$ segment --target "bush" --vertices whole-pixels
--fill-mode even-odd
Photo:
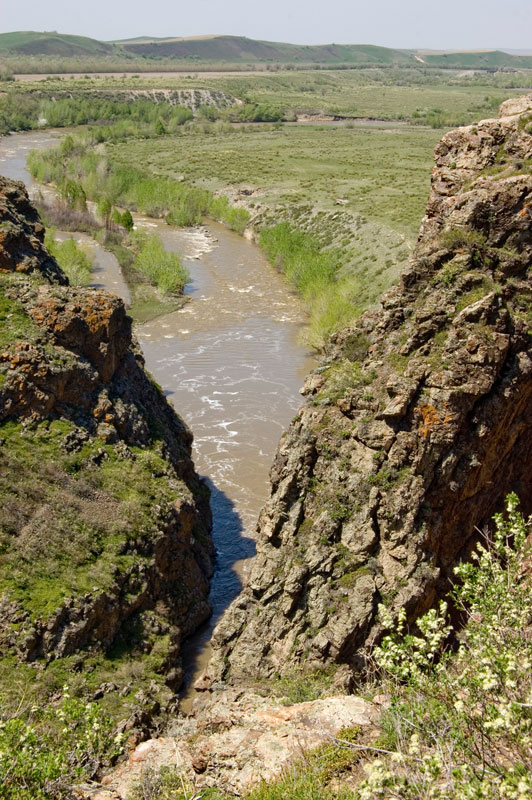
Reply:
[[[230,229],[242,234],[249,220],[249,214],[246,209],[238,208],[231,206],[228,199],[224,194],[213,199],[210,204],[208,210],[209,216],[222,222],[227,225]]]
[[[319,348],[331,333],[349,324],[358,316],[357,297],[360,293],[360,287],[356,278],[349,276],[339,277],[338,273],[341,263],[341,258],[337,251],[323,248],[315,237],[301,230],[291,227],[287,221],[262,229],[258,242],[271,262],[280,269],[301,294],[307,303],[310,311],[310,322],[308,332],[308,343]]]
[[[40,800],[44,798],[68,798],[72,796],[68,786],[72,781],[94,776],[101,763],[110,763],[122,750],[123,735],[116,733],[112,720],[94,703],[88,703],[70,697],[66,686],[61,699],[57,704],[45,706],[42,710],[33,707],[27,719],[19,711],[14,715],[7,714],[0,703],[0,799],[5,800]],[[63,725],[59,733],[52,728],[59,718]]]
[[[517,496],[509,495],[507,502],[507,516],[496,515],[494,536],[486,535],[473,553],[471,562],[460,565],[454,570],[458,580],[449,597],[467,619],[467,625],[460,634],[456,652],[450,650],[448,644],[450,628],[445,602],[418,621],[418,634],[407,633],[404,611],[395,622],[381,606],[381,621],[396,631],[386,637],[374,653],[382,677],[392,695],[392,706],[385,723],[388,733],[385,749],[393,751],[392,755],[375,761],[367,767],[368,775],[359,792],[360,800],[371,800],[375,797],[389,798],[450,800],[456,798],[509,798],[523,800],[532,796],[532,650],[531,624],[532,589],[527,538],[531,525],[519,514]]]

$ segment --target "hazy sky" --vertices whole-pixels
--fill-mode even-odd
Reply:
[[[532,0],[407,0],[265,0],[141,0],[69,0],[0,0],[0,30],[56,30],[61,32],[82,34],[101,39],[126,38],[140,35],[163,36],[182,36],[213,33],[233,34],[270,40],[304,43],[369,43],[402,48],[424,47],[437,49],[478,48],[494,47],[532,49]]]

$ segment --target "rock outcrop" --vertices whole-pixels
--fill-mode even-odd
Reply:
[[[195,473],[191,457],[192,435],[144,370],[142,355],[132,339],[131,322],[120,299],[104,291],[69,287],[66,277],[44,248],[42,227],[22,185],[0,177],[0,501],[3,509],[0,524],[0,650],[2,655],[47,671],[51,688],[68,673],[86,675],[79,687],[95,697],[112,694],[115,714],[120,703],[115,698],[132,697],[126,716],[149,705],[150,692],[154,708],[173,701],[182,679],[180,641],[210,615],[208,595],[213,553],[210,532],[209,492]],[[87,657],[91,668],[84,672]]]
[[[324,363],[305,383],[307,402],[282,438],[271,474],[271,494],[258,523],[258,552],[245,591],[233,603],[215,630],[210,677],[237,682],[302,667],[311,670],[333,662],[358,667],[363,660],[364,647],[381,634],[376,609],[381,602],[395,612],[403,606],[411,622],[448,589],[454,563],[468,555],[476,537],[511,489],[520,495],[526,514],[532,510],[532,286],[529,273],[532,262],[532,102],[531,96],[503,104],[499,118],[447,133],[436,147],[431,191],[417,246],[399,285],[383,296],[381,309],[364,314],[355,326],[332,337]]]
[[[130,754],[129,759],[103,778],[102,785],[77,788],[78,797],[90,800],[124,800],[141,791],[142,782],[146,788],[163,767],[174,771],[195,796],[200,796],[210,788],[238,797],[245,795],[253,786],[263,781],[270,782],[280,777],[282,773],[318,747],[330,745],[335,737],[353,734],[370,740],[376,738],[381,707],[358,697],[335,696],[291,705],[279,705],[251,691],[232,689],[208,698],[192,717],[179,719],[173,727],[172,734],[143,742]]]

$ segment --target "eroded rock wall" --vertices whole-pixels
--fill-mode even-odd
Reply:
[[[0,177],[0,552],[0,659],[5,656],[57,675],[58,682],[72,671],[83,674],[85,659],[91,658],[90,675],[79,685],[94,688],[99,674],[107,692],[126,698],[131,691],[152,692],[156,708],[171,700],[182,679],[180,642],[210,615],[208,595],[213,556],[210,528],[209,493],[195,472],[191,457],[192,434],[145,371],[142,355],[132,338],[131,322],[120,299],[102,290],[73,288],[43,245],[43,229],[22,185]],[[61,659],[71,659],[62,669],[56,666]]]
[[[431,191],[416,250],[398,286],[386,293],[377,312],[370,312],[330,341],[323,365],[305,382],[306,403],[282,438],[271,474],[271,494],[258,523],[258,551],[245,592],[235,600],[215,630],[210,676],[237,682],[301,667],[310,669],[339,661],[357,667],[365,645],[378,635],[377,606],[383,602],[394,611],[404,606],[411,621],[447,590],[454,563],[467,554],[482,528],[512,489],[520,495],[526,514],[532,510],[532,289],[529,274],[532,257],[532,96],[503,104],[499,118],[447,133],[436,147]]]

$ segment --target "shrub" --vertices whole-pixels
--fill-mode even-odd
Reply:
[[[384,723],[388,731],[386,747],[392,754],[372,762],[367,769],[368,775],[359,792],[360,800],[371,800],[375,797],[389,798],[450,800],[454,798],[510,798],[524,800],[532,795],[532,640],[530,636],[532,596],[527,538],[531,525],[519,514],[517,496],[509,495],[507,502],[507,516],[496,515],[494,536],[486,534],[473,553],[471,562],[461,564],[454,570],[458,580],[449,597],[468,620],[454,653],[448,647],[450,627],[445,602],[418,621],[418,633],[407,633],[404,611],[394,621],[384,607],[380,608],[382,623],[395,629],[373,652],[382,677],[392,694],[392,706]]]
[[[133,242],[138,253],[132,266],[143,275],[164,294],[171,292],[181,292],[185,284],[189,279],[189,273],[183,265],[178,254],[166,251],[161,240],[157,235],[137,232],[133,236]]]
[[[116,733],[112,720],[94,703],[86,703],[70,696],[66,686],[60,702],[42,709],[32,708],[27,718],[19,711],[13,715],[8,714],[0,705],[0,799],[5,800],[40,800],[44,798],[66,798],[72,796],[68,786],[71,781],[93,776],[102,763],[110,763],[122,750],[123,735]],[[51,723],[56,723],[58,719],[64,724],[58,733],[56,728],[52,734]]]

